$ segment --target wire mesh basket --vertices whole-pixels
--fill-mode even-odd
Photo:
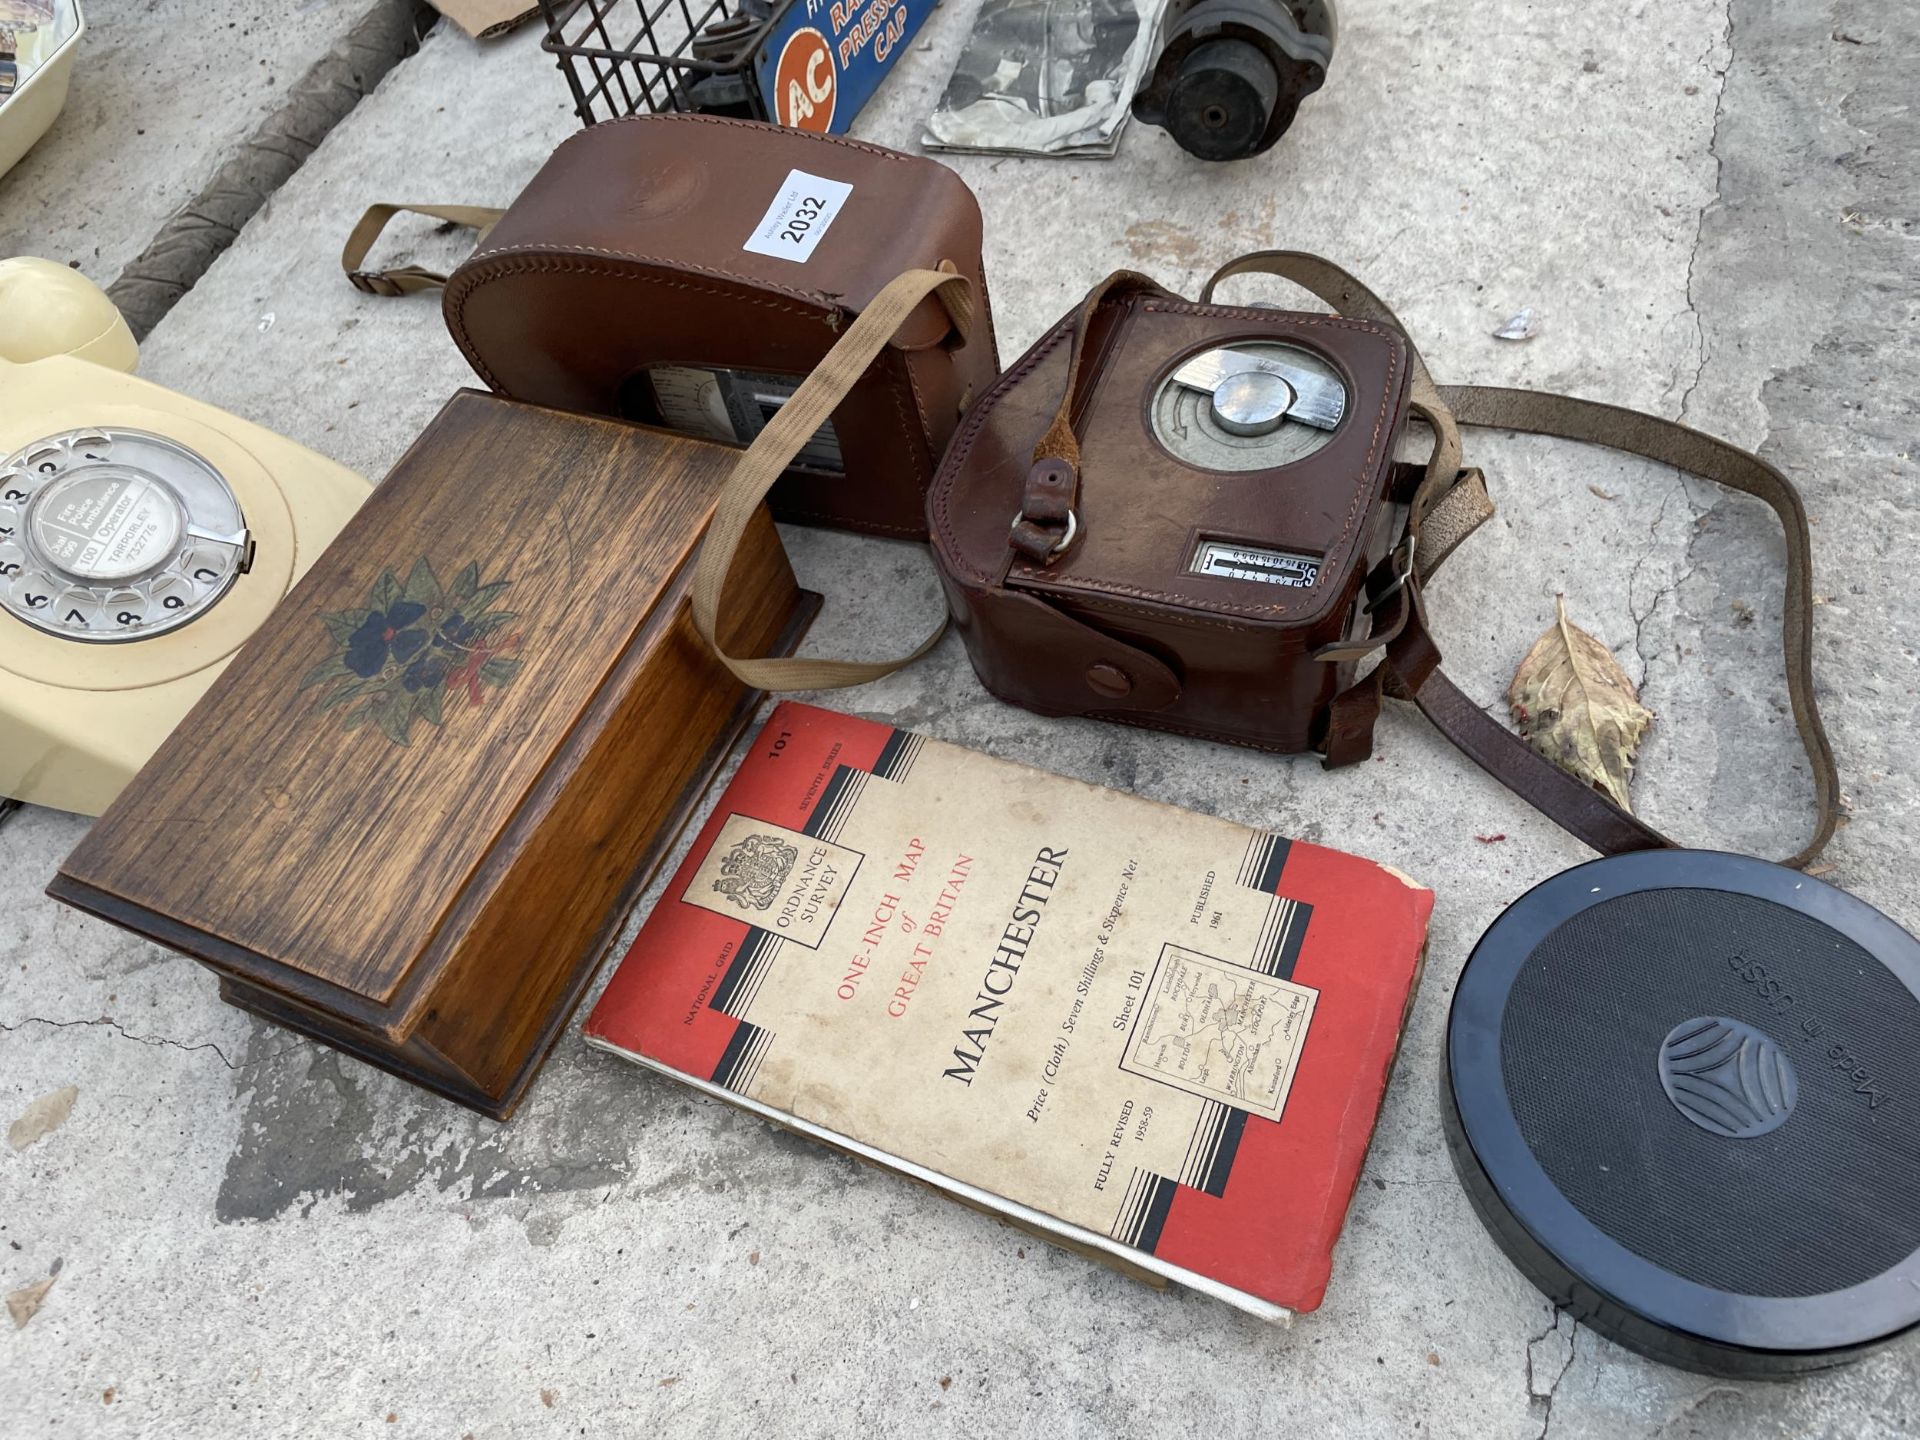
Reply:
[[[548,30],[543,44],[567,77],[581,124],[644,112],[694,111],[760,120],[770,119],[754,70],[756,56],[767,36],[798,0],[539,0]]]

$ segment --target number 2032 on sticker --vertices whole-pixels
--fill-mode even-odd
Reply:
[[[851,184],[817,176],[795,169],[787,174],[772,202],[743,246],[745,251],[803,263],[807,261],[851,194]]]

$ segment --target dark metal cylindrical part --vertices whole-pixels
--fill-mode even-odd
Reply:
[[[1258,46],[1238,38],[1221,38],[1197,45],[1183,60],[1168,93],[1165,126],[1184,150],[1208,161],[1238,159],[1254,153],[1266,131],[1279,96],[1280,84],[1273,64]]]

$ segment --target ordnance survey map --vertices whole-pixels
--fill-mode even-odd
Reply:
[[[875,722],[790,703],[775,709],[588,1020],[587,1040],[824,1143],[912,1177],[1068,1247],[1193,1288],[1270,1319],[1320,1304],[1423,955],[1432,893],[1372,861],[1008,763]]]

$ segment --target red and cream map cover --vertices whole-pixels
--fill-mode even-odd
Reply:
[[[1019,766],[878,723],[789,702],[775,709],[588,1021],[588,1041],[1043,1233],[1275,1319],[1320,1304],[1420,965],[1433,895],[1391,870],[1363,859]]]

